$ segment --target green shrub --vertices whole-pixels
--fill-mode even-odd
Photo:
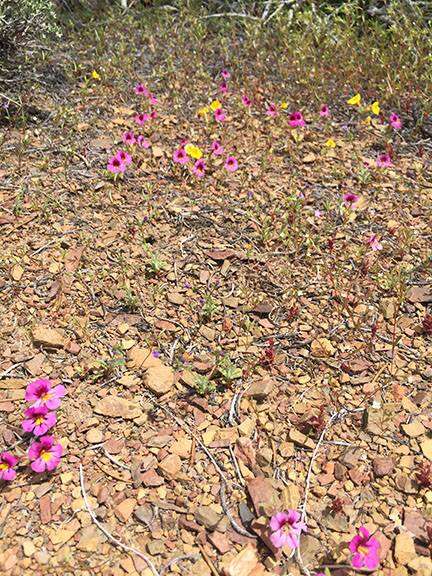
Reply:
[[[0,0],[0,55],[18,49],[26,49],[36,42],[44,38],[49,35],[59,35],[59,29],[57,25],[56,16],[54,5],[51,0]]]

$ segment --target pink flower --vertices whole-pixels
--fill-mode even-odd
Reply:
[[[399,116],[395,113],[391,113],[389,117],[389,123],[392,128],[396,130],[402,129],[401,128],[402,126],[402,122]]]
[[[202,178],[205,174],[206,168],[205,160],[200,159],[195,162],[192,171],[198,178]]]
[[[150,114],[146,113],[142,113],[135,116],[135,121],[138,125],[142,125],[146,122],[151,118]]]
[[[132,157],[126,152],[122,150],[119,150],[116,155],[116,158],[126,166],[131,164],[132,162]]]
[[[327,105],[322,105],[319,113],[321,117],[328,117],[330,113],[329,108]]]
[[[345,206],[352,207],[358,202],[359,198],[359,196],[353,193],[345,193],[344,195],[343,193],[343,198]]]
[[[51,436],[44,436],[37,442],[33,442],[28,449],[28,456],[31,462],[31,466],[32,470],[38,473],[42,473],[46,471],[51,471],[55,469],[59,463],[63,452],[63,448],[60,444],[56,444],[54,438]]]
[[[219,86],[219,91],[223,94],[227,94],[228,90],[228,86],[226,82],[222,82]]]
[[[225,162],[225,164],[224,166],[227,171],[231,172],[235,172],[238,168],[238,162],[236,158],[232,156],[228,156]]]
[[[316,209],[314,212],[314,216],[318,219],[322,218],[323,214],[319,209]]]
[[[39,379],[28,384],[25,395],[25,400],[31,404],[31,407],[45,406],[49,410],[55,410],[60,406],[61,398],[65,396],[66,392],[66,388],[62,385],[58,385],[53,388],[51,381],[46,379]]]
[[[156,105],[158,103],[158,99],[155,95],[151,94],[149,96],[149,100],[152,105]]]
[[[147,87],[146,87],[141,83],[140,83],[135,86],[134,90],[136,94],[146,96],[144,97],[148,97],[149,95],[149,91]]]
[[[242,104],[247,107],[250,107],[252,103],[251,99],[248,96],[244,95],[242,97]]]
[[[173,161],[176,163],[182,164],[186,164],[189,160],[188,156],[185,151],[183,147],[181,147],[174,151],[173,156]]]
[[[291,113],[289,117],[289,125],[292,127],[301,127],[305,126],[305,121],[303,116],[301,112],[297,111],[292,113]]]
[[[222,155],[224,153],[224,149],[220,143],[219,141],[213,141],[211,145],[212,154],[216,156]]]
[[[269,105],[267,108],[266,113],[268,116],[273,117],[277,116],[278,112],[276,105],[273,102],[269,104]]]
[[[152,112],[150,114],[149,118],[152,119],[156,119],[158,116],[158,114],[156,110],[152,110]]]
[[[307,527],[300,519],[300,514],[296,510],[290,509],[285,512],[276,513],[270,520],[270,528],[272,531],[270,538],[271,543],[277,548],[281,548],[286,545],[288,545],[293,549],[297,548],[299,544],[299,537],[302,531],[307,532]]]
[[[224,122],[226,119],[226,115],[222,108],[219,108],[215,110],[214,115],[214,119],[218,122]]]
[[[353,554],[351,562],[353,567],[359,569],[365,567],[370,570],[374,570],[378,568],[380,562],[379,557],[380,544],[376,538],[370,536],[369,532],[365,527],[361,526],[359,530],[360,534],[356,535],[349,544],[349,549]]]
[[[379,242],[376,234],[371,234],[366,241],[366,242],[370,247],[373,251],[379,251],[383,248],[381,243]]]
[[[26,419],[22,423],[22,427],[24,431],[29,433],[33,432],[34,436],[42,436],[55,425],[57,420],[55,412],[50,412],[46,406],[35,406],[27,409],[24,414]]]
[[[134,145],[136,143],[136,139],[134,134],[133,131],[128,131],[123,133],[122,138],[123,143],[130,146]]]
[[[138,135],[136,141],[138,146],[145,149],[148,149],[151,145],[150,141],[146,139],[143,135]]]
[[[392,161],[390,156],[388,153],[384,152],[379,154],[376,161],[376,165],[381,168],[388,167],[392,166]]]
[[[7,481],[11,481],[15,479],[16,475],[16,471],[14,470],[14,466],[18,463],[18,459],[9,452],[4,452],[0,453],[0,480]]]
[[[107,170],[113,174],[124,173],[126,168],[126,165],[120,161],[117,157],[118,156],[113,156],[109,161],[107,165]]]
[[[230,72],[226,69],[224,69],[221,71],[221,75],[224,80],[228,80],[231,76]]]

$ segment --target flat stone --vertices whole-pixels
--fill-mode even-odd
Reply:
[[[142,505],[134,509],[134,515],[137,519],[139,521],[146,525],[150,524],[154,517],[153,508],[149,505]]]
[[[153,556],[157,556],[163,554],[165,551],[165,546],[162,540],[150,540],[147,544],[147,549],[149,553]]]
[[[373,469],[375,477],[379,477],[378,478],[386,476],[392,473],[394,469],[394,462],[392,458],[386,457],[378,457],[373,460]]]
[[[86,434],[86,441],[92,444],[97,444],[103,442],[104,436],[103,432],[100,429],[96,428],[91,428]]]
[[[319,539],[309,534],[301,535],[301,553],[303,561],[305,565],[315,565],[319,563],[320,556],[322,555],[323,549]]]
[[[272,481],[268,478],[259,477],[248,480],[247,485],[247,489],[256,512],[258,516],[265,515],[271,515],[277,511],[280,503],[275,489],[273,486]]]
[[[411,533],[414,537],[426,542],[427,541],[426,524],[426,520],[418,510],[406,508],[404,510],[403,524],[407,531]]]
[[[170,391],[174,384],[174,373],[171,367],[166,366],[160,361],[159,365],[150,366],[147,370],[145,377],[145,384],[147,388],[156,395],[160,396]]]
[[[168,455],[163,461],[159,463],[159,468],[162,473],[164,477],[171,480],[176,478],[179,474],[181,470],[181,461],[179,456],[175,454]]]
[[[312,341],[311,346],[311,352],[313,356],[318,357],[329,357],[335,354],[336,350],[330,341],[326,338],[319,338]]]
[[[417,556],[412,536],[408,532],[404,532],[396,535],[395,541],[394,556],[397,563],[404,565],[406,565]]]
[[[227,537],[226,535],[216,531],[208,535],[208,539],[221,555],[225,554],[231,550],[233,545],[231,541]]]
[[[142,413],[141,407],[136,403],[121,397],[111,395],[103,398],[97,402],[94,409],[95,413],[111,417],[120,417],[124,419],[134,419],[140,417]]]
[[[274,380],[270,378],[265,378],[260,380],[253,382],[244,395],[246,397],[251,397],[257,400],[261,401],[265,399],[272,391],[275,388],[276,384]]]
[[[402,424],[401,426],[405,434],[409,436],[410,437],[415,438],[422,435],[427,431],[420,421],[416,420],[415,420],[408,424]]]
[[[424,556],[420,556],[415,558],[408,563],[409,568],[413,571],[416,576],[431,576],[432,572],[432,559]]]
[[[420,444],[420,447],[425,457],[432,461],[432,438],[428,438]]]
[[[95,552],[100,549],[101,544],[103,544],[107,539],[101,530],[95,525],[91,523],[91,525],[84,527],[80,535],[80,538],[77,544],[77,549],[87,552]]]
[[[151,349],[146,347],[134,347],[128,351],[127,358],[127,367],[137,369],[147,369],[152,366],[160,366],[161,361],[158,357],[154,356]]]
[[[301,446],[306,447],[312,450],[315,448],[315,442],[310,438],[298,430],[294,428],[290,428],[289,433],[289,439],[296,444]]]
[[[46,327],[42,326],[36,326],[32,331],[32,337],[33,341],[36,346],[41,346],[47,348],[63,348],[66,342],[63,332],[56,329]]]
[[[150,469],[141,475],[141,476],[142,483],[147,487],[156,487],[161,486],[164,482],[164,481],[163,477],[159,476],[154,469]]]
[[[36,552],[36,548],[32,540],[26,540],[22,543],[23,553],[26,557],[31,557]]]
[[[209,506],[200,506],[195,512],[195,520],[200,524],[206,527],[207,529],[212,531],[215,530],[221,519],[221,515],[219,514]]]
[[[124,522],[127,522],[131,516],[134,510],[136,503],[135,498],[127,498],[121,502],[114,508],[114,512],[118,519]]]
[[[249,576],[258,564],[258,558],[256,549],[251,545],[249,544],[232,559],[230,559],[226,562],[222,562],[224,576]]]

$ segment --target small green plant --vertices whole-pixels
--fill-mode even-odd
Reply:
[[[124,294],[122,300],[122,308],[128,311],[133,312],[139,310],[140,306],[140,302],[138,298],[131,288],[127,287],[124,290]]]
[[[230,359],[229,357],[225,356],[219,361],[218,366],[218,370],[222,377],[223,381],[227,384],[231,384],[235,380],[242,376],[242,370],[235,365]]]
[[[218,304],[213,298],[211,295],[207,295],[204,300],[204,302],[202,308],[202,314],[204,318],[210,319],[217,313],[219,309],[219,305]]]
[[[195,386],[197,391],[199,395],[204,396],[210,394],[215,391],[215,383],[210,381],[208,377],[204,375],[197,375],[195,379]]]

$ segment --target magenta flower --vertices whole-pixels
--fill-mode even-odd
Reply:
[[[221,71],[221,75],[224,80],[228,80],[231,76],[230,72],[226,69],[224,69]]]
[[[131,164],[132,162],[132,157],[126,152],[122,150],[119,150],[116,155],[116,158],[126,166]]]
[[[7,481],[11,481],[15,479],[16,475],[16,471],[14,470],[14,466],[18,463],[18,459],[9,452],[4,452],[0,453],[0,480]]]
[[[319,113],[321,117],[328,117],[330,113],[329,108],[327,105],[322,105]]]
[[[198,178],[202,178],[205,174],[206,168],[205,160],[200,159],[195,162],[195,163],[192,169],[192,171]]]
[[[49,410],[55,410],[60,406],[61,400],[66,394],[66,389],[63,385],[59,385],[52,387],[51,381],[47,379],[39,379],[28,384],[25,395],[25,400],[31,404],[31,407],[45,406]]]
[[[276,513],[270,520],[270,528],[272,531],[270,538],[271,543],[277,548],[281,548],[287,545],[294,549],[299,546],[299,537],[302,531],[306,532],[307,528],[304,522],[301,521],[299,512],[290,508],[288,511]]]
[[[146,122],[151,118],[150,114],[146,113],[141,113],[135,116],[135,121],[138,125],[142,125]]]
[[[302,127],[306,124],[303,116],[301,112],[298,111],[292,112],[289,117],[289,125],[292,127]]]
[[[181,147],[174,151],[173,156],[173,161],[176,163],[182,164],[186,164],[189,160],[189,158],[186,152],[183,147]]]
[[[136,94],[146,96],[144,97],[148,97],[150,93],[149,92],[148,88],[146,87],[141,83],[140,83],[135,86],[134,90]]]
[[[351,562],[353,567],[359,569],[365,567],[370,570],[375,570],[379,565],[379,555],[380,545],[377,539],[371,536],[368,530],[363,525],[359,529],[360,534],[356,535],[349,544],[349,549],[353,554]]]
[[[142,135],[138,135],[136,139],[136,142],[138,146],[142,148],[147,149],[151,146],[151,142],[148,140]]]
[[[379,242],[376,234],[371,234],[366,241],[366,242],[370,247],[373,251],[379,251],[383,248],[381,243]]]
[[[113,156],[109,161],[107,165],[107,170],[113,174],[124,173],[126,168],[126,165],[120,161],[117,157],[118,156]]]
[[[134,145],[136,143],[136,139],[134,134],[133,131],[128,131],[123,133],[122,138],[123,143],[130,146]]]
[[[323,214],[319,209],[316,209],[314,212],[314,216],[318,219],[322,218]]]
[[[219,86],[219,92],[223,94],[227,94],[228,92],[228,86],[226,82],[222,82]]]
[[[156,105],[158,103],[158,99],[155,95],[151,94],[149,96],[149,100],[152,105]]]
[[[218,122],[224,122],[226,119],[226,115],[222,108],[217,108],[214,113],[214,119]]]
[[[238,162],[236,158],[232,156],[228,156],[226,160],[224,166],[227,171],[231,172],[235,172],[238,168]]]
[[[242,104],[247,107],[250,107],[252,103],[251,99],[248,96],[244,95],[242,97]]]
[[[383,168],[392,166],[392,161],[390,156],[388,153],[384,152],[385,153],[380,153],[377,158],[376,163],[377,166]]]
[[[59,463],[63,452],[63,448],[60,444],[56,444],[54,438],[51,436],[44,436],[37,442],[33,442],[28,449],[28,456],[31,462],[31,466],[32,470],[38,473],[42,473],[46,471],[51,471],[55,469]]]
[[[266,114],[271,117],[273,117],[277,116],[278,112],[276,105],[272,102],[273,103],[270,103],[266,110]]]
[[[401,129],[402,125],[402,122],[399,116],[395,113],[391,113],[389,117],[389,123],[391,127],[395,130],[397,130]]]
[[[359,196],[353,193],[346,193],[344,194],[343,195],[343,199],[345,206],[352,207],[358,202],[359,198]]]
[[[156,110],[152,110],[152,112],[150,114],[149,119],[156,119],[158,116],[158,114]]]
[[[219,141],[213,141],[211,145],[212,154],[216,156],[222,155],[224,153],[224,149],[220,143]]]
[[[22,423],[22,427],[24,431],[29,433],[33,432],[34,436],[42,436],[55,425],[57,420],[55,412],[50,412],[45,405],[28,408],[25,412],[25,419]]]

